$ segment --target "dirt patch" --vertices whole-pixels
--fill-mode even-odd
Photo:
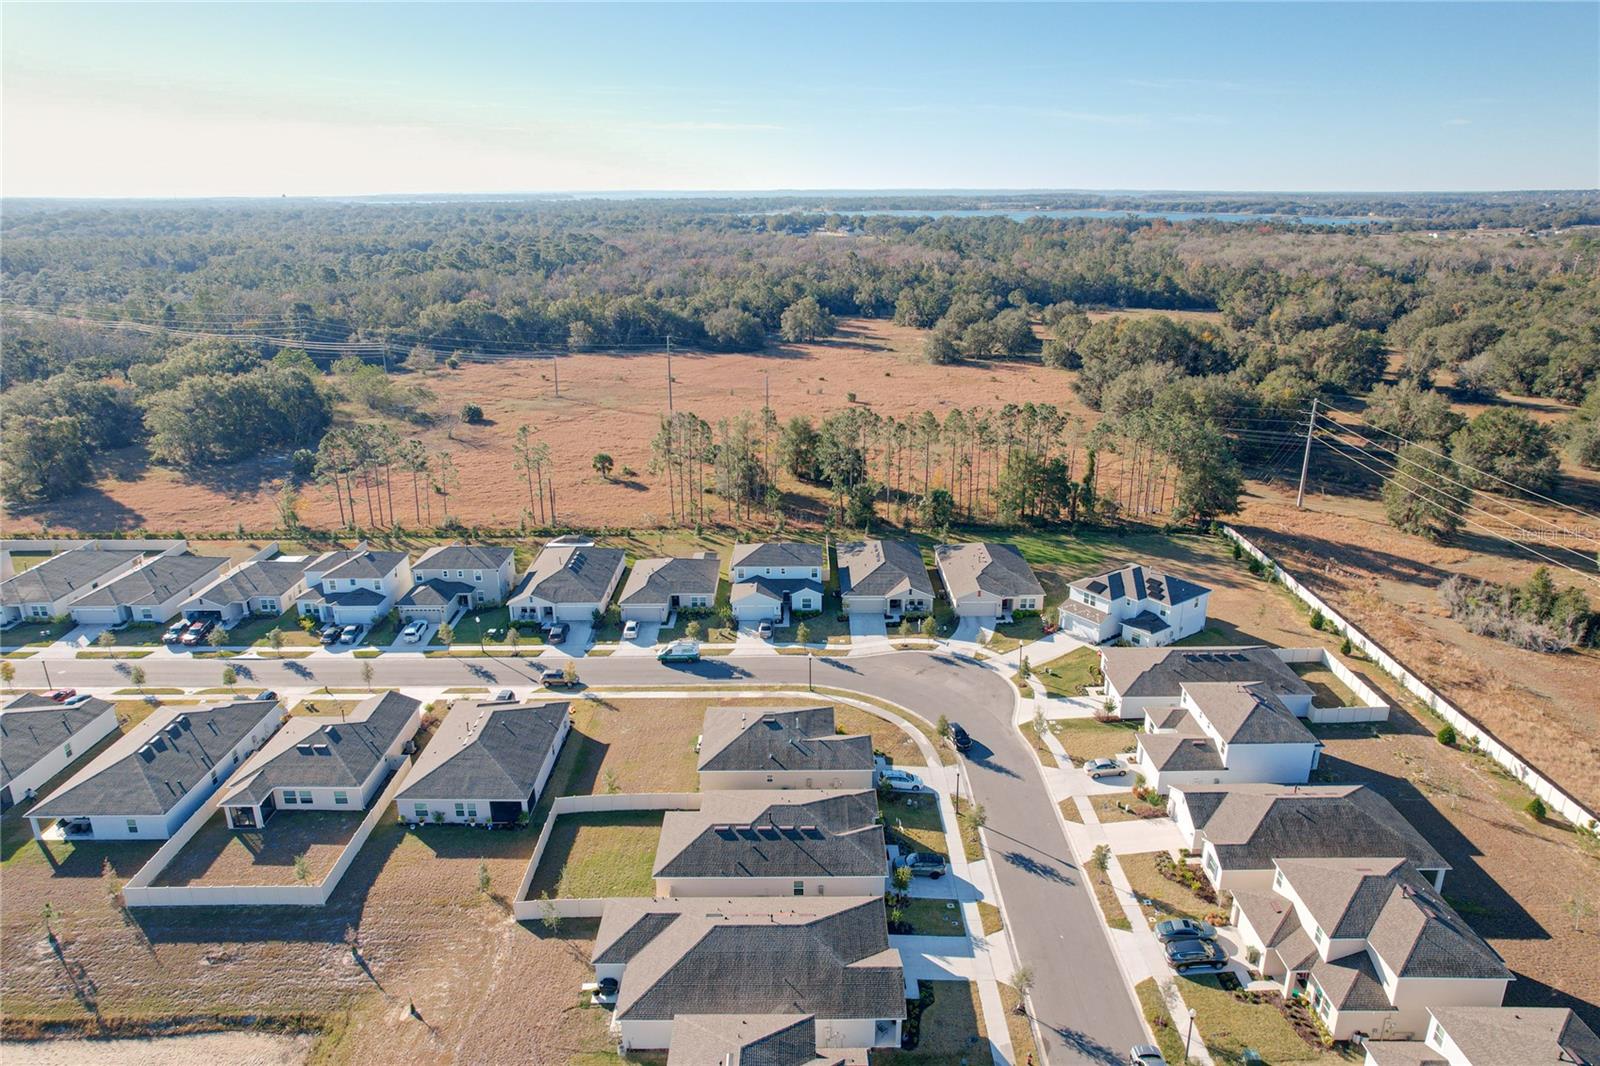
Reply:
[[[63,1039],[25,1042],[9,1041],[0,1044],[0,1057],[10,1066],[209,1066],[220,1061],[235,1066],[294,1066],[305,1061],[315,1040],[311,1035],[284,1035],[236,1032],[188,1035],[141,1039]]]
[[[213,815],[162,871],[154,883],[163,886],[209,885],[318,885],[332,867],[365,816],[365,811],[319,811],[279,810],[261,830],[237,831],[229,828],[221,811]],[[303,882],[297,875],[296,859],[304,856],[306,876]]]

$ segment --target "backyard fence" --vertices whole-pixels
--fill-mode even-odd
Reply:
[[[1592,830],[1600,826],[1600,817],[1547,778],[1508,745],[1498,739],[1488,728],[1454,705],[1424,682],[1376,640],[1367,635],[1300,582],[1268,555],[1231,526],[1223,525],[1223,532],[1253,558],[1266,565],[1273,577],[1310,608],[1317,610],[1382,670],[1453,728],[1462,740],[1474,743],[1486,754],[1522,782],[1551,809],[1579,826]]]
[[[101,548],[128,551],[182,552],[188,548],[187,542],[182,539],[84,539],[40,538],[26,539],[8,538],[0,541],[0,550],[15,552],[53,552],[97,546]]]
[[[1360,722],[1386,721],[1391,709],[1381,696],[1362,677],[1325,649],[1321,648],[1279,648],[1274,651],[1285,664],[1316,663],[1326,668],[1349,689],[1355,699],[1362,702],[1353,705],[1327,708],[1313,705],[1309,714],[1310,721],[1317,724],[1342,724]]]

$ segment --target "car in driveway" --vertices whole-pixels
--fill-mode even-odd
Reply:
[[[337,643],[342,631],[341,627],[335,624],[331,624],[322,627],[318,634],[319,642],[324,645],[331,645]]]
[[[163,644],[178,644],[191,623],[186,620],[180,620],[173,623],[164,631],[161,639]]]
[[[880,769],[878,776],[879,784],[895,792],[921,792],[927,790],[927,786],[914,774],[907,771],[892,768]]]
[[[1127,1059],[1128,1066],[1169,1066],[1157,1045],[1140,1044],[1132,1047],[1129,1052]]]
[[[180,643],[186,647],[198,646],[210,633],[215,627],[216,623],[211,620],[194,621],[180,639]]]
[[[1103,777],[1121,776],[1125,771],[1124,767],[1111,758],[1096,758],[1084,761],[1082,768],[1091,778],[1097,780]]]
[[[1228,963],[1227,953],[1214,941],[1190,938],[1171,941],[1165,945],[1165,954],[1169,966],[1180,973],[1196,971],[1215,971],[1225,968]]]
[[[552,624],[547,628],[546,635],[546,642],[553,645],[559,645],[565,641],[569,632],[566,623],[557,622]]]
[[[359,640],[362,630],[361,625],[351,624],[343,627],[339,636],[339,643],[344,644],[354,644]]]
[[[700,646],[697,641],[689,640],[681,640],[668,645],[657,654],[658,661],[665,663],[690,662],[700,661]]]
[[[638,620],[629,620],[624,623],[622,630],[622,640],[627,641],[631,641],[637,639],[639,631]]]
[[[49,691],[44,694],[44,698],[56,702],[60,703],[72,698],[77,694],[75,688],[65,688]]]
[[[964,752],[970,749],[972,745],[971,738],[960,724],[951,722],[950,727],[950,738],[957,751]]]
[[[427,628],[427,623],[421,619],[417,619],[406,625],[401,632],[402,639],[408,643],[417,643]]]
[[[552,668],[544,668],[540,674],[540,683],[545,687],[551,688],[566,687],[575,687],[579,682],[575,672],[569,677],[564,669]]]
[[[1165,943],[1186,939],[1194,939],[1215,940],[1216,930],[1211,924],[1187,918],[1172,918],[1157,923],[1154,930],[1159,941]]]
[[[771,640],[773,636],[773,627],[771,621],[762,621],[757,625],[756,634],[759,639],[766,640]]]
[[[903,856],[900,865],[910,870],[913,876],[923,876],[933,879],[940,879],[948,869],[948,861],[943,856],[932,853],[913,852]]]

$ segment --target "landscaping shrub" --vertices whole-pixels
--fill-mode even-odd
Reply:
[[[1436,738],[1440,744],[1451,747],[1455,746],[1457,739],[1457,734],[1453,725],[1446,724],[1436,732]]]
[[[462,405],[459,412],[461,420],[469,424],[477,424],[483,422],[484,418],[483,410],[479,404],[468,402]]]
[[[1541,798],[1534,796],[1529,800],[1524,809],[1531,816],[1535,819],[1541,821],[1545,819],[1548,813],[1547,808]]]
[[[1326,623],[1326,619],[1320,609],[1314,607],[1311,612],[1309,621],[1312,629],[1319,631],[1323,630]]]

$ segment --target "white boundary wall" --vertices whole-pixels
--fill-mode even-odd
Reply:
[[[702,793],[662,793],[658,794],[614,794],[561,796],[554,800],[539,836],[512,907],[514,916],[519,920],[537,920],[543,916],[541,900],[528,898],[532,882],[558,818],[564,814],[625,811],[699,810],[701,805]],[[599,917],[603,912],[606,899],[553,899],[556,913],[561,917]]]
[[[1557,786],[1481,724],[1452,704],[1413,673],[1380,644],[1356,627],[1231,526],[1223,525],[1224,534],[1239,544],[1245,552],[1270,567],[1277,580],[1308,606],[1318,610],[1388,675],[1456,730],[1460,738],[1477,742],[1479,748],[1533,791],[1551,809],[1579,826],[1593,829],[1600,825],[1600,817]]]
[[[1384,721],[1388,719],[1390,708],[1380,695],[1370,687],[1362,677],[1350,669],[1334,655],[1322,648],[1276,648],[1275,653],[1285,664],[1316,663],[1325,667],[1350,690],[1354,697],[1365,702],[1360,704],[1333,708],[1312,707],[1308,716],[1314,724],[1337,724],[1359,722]]]
[[[151,858],[123,888],[123,897],[128,908],[147,906],[324,906],[368,837],[400,791],[413,764],[408,760],[400,765],[381,795],[374,802],[328,873],[318,884],[229,886],[217,885],[181,886],[156,886],[151,883],[218,810],[223,789],[219,789]],[[270,823],[262,832],[271,832]]]
[[[45,538],[25,539],[7,538],[0,541],[0,549],[8,551],[28,552],[51,551],[57,552],[97,545],[101,548],[136,551],[152,551],[164,554],[181,552],[187,549],[188,541],[180,539],[107,539],[98,538],[76,539],[63,539]]]

